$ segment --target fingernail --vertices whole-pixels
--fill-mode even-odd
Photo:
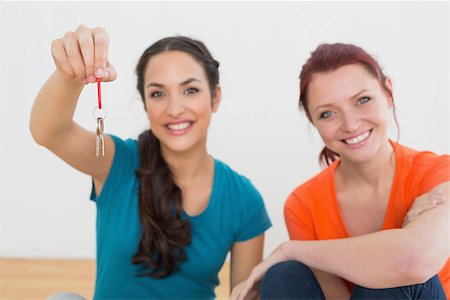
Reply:
[[[86,78],[81,81],[84,85],[87,85],[89,82],[90,81]]]
[[[96,77],[94,75],[90,75],[89,78],[89,82],[91,83],[95,83],[96,81]]]
[[[98,77],[102,78],[105,74],[104,70],[102,68],[98,68],[96,71],[96,77]]]
[[[105,76],[103,76],[107,79],[108,79],[110,74],[109,73],[108,71],[105,71]]]

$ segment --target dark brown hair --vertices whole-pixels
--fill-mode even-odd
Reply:
[[[132,259],[133,264],[141,264],[143,272],[137,275],[147,275],[154,278],[162,278],[168,276],[177,270],[179,264],[187,258],[183,248],[191,242],[191,230],[189,221],[183,217],[182,198],[182,191],[176,184],[171,171],[161,153],[159,141],[150,129],[140,134],[138,140],[140,160],[140,167],[136,173],[140,181],[139,198],[139,215],[142,226],[142,232],[137,252]],[[206,47],[202,42],[183,36],[175,36],[159,40],[144,51],[136,67],[137,81],[137,87],[145,106],[144,75],[149,61],[153,56],[165,51],[181,51],[191,55],[203,68],[208,81],[212,97],[219,81],[218,62],[214,60]]]
[[[310,57],[303,66],[300,75],[300,88],[299,107],[304,110],[308,119],[312,122],[311,114],[308,108],[308,87],[314,74],[333,71],[343,66],[351,64],[359,64],[365,67],[378,81],[380,85],[387,94],[393,101],[392,91],[386,83],[387,77],[383,72],[377,61],[363,49],[357,46],[350,44],[334,43],[336,44],[321,44],[312,52]],[[319,162],[325,165],[329,165],[340,156],[325,146],[319,156]],[[393,105],[394,118],[398,130],[398,123],[395,114],[395,106]]]

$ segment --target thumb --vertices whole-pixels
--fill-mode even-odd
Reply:
[[[106,67],[105,70],[99,69],[97,69],[96,77],[101,78],[103,82],[109,82],[114,81],[117,77],[117,72],[114,66],[109,62],[108,62]]]

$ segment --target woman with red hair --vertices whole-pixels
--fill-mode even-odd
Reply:
[[[450,296],[450,206],[449,201],[450,171],[450,156],[417,151],[404,146],[388,138],[389,114],[394,112],[392,84],[373,57],[359,47],[346,44],[321,44],[311,55],[300,73],[300,99],[299,104],[324,141],[325,146],[319,159],[328,166],[318,174],[294,190],[285,203],[285,218],[291,241],[282,244],[265,260],[254,268],[249,278],[233,290],[232,299],[250,299],[259,295],[263,299],[444,299]]]

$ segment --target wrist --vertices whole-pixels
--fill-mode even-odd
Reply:
[[[282,243],[280,246],[280,253],[284,261],[286,261],[293,260],[292,253],[292,248],[291,250],[292,242],[290,241],[289,241]]]
[[[58,85],[66,87],[70,89],[81,90],[84,86],[85,85],[81,82],[75,77],[73,78],[67,77],[67,75],[62,72],[57,68],[56,68],[52,76],[58,84]]]

